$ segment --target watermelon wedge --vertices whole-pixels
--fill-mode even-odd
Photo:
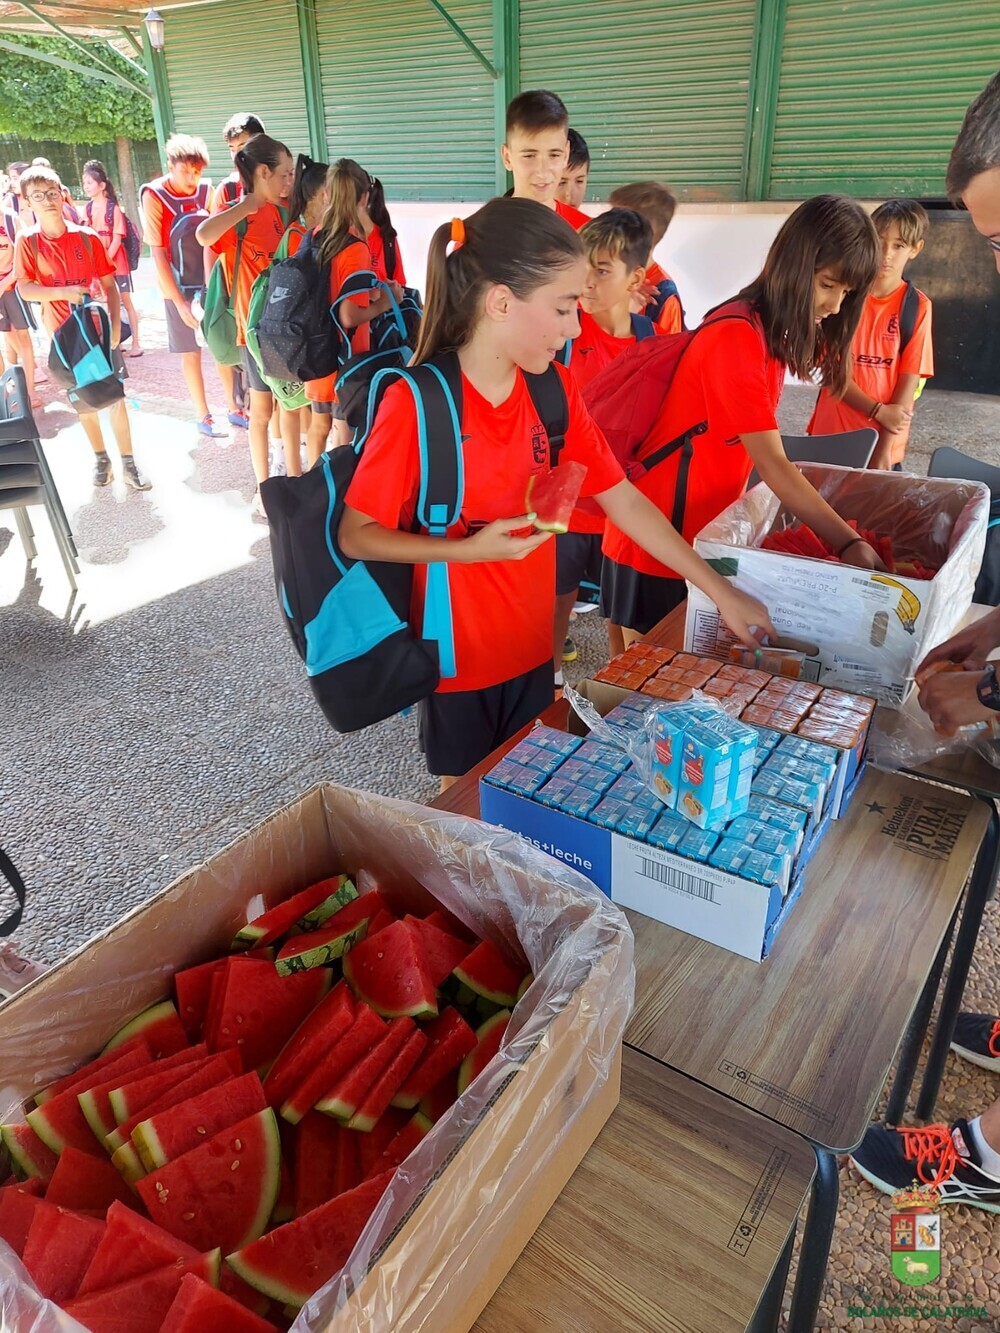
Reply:
[[[387,908],[383,907],[371,918],[368,928],[367,936],[372,936],[389,925],[393,924],[397,919]]]
[[[410,1113],[390,1107],[384,1114],[370,1133],[359,1133],[348,1131],[357,1139],[358,1183],[377,1175],[377,1164],[392,1141],[408,1125]]]
[[[93,1333],[158,1333],[185,1276],[190,1272],[214,1285],[218,1284],[220,1258],[218,1250],[154,1270],[107,1288],[77,1297],[65,1305],[65,1311]]]
[[[238,1051],[233,1050],[218,1053],[193,1072],[189,1072],[185,1078],[116,1128],[105,1140],[105,1149],[113,1154],[126,1145],[132,1148],[131,1133],[142,1120],[232,1077],[242,1073],[242,1063]]]
[[[407,915],[405,920],[415,926],[421,938],[427,958],[428,967],[433,984],[438,987],[468,955],[469,949],[467,942],[459,938],[430,921]]]
[[[189,1058],[186,1051],[157,1062],[150,1071],[139,1071],[139,1077],[118,1085],[108,1092],[108,1102],[114,1120],[105,1135],[148,1106],[165,1092],[199,1070],[210,1060],[214,1058],[203,1044],[187,1049],[196,1054]]]
[[[371,1132],[383,1113],[387,1110],[392,1099],[420,1058],[427,1044],[427,1038],[421,1030],[415,1029],[409,1033],[403,1045],[368,1090],[359,1106],[348,1122],[348,1129],[365,1133]],[[394,1020],[401,1023],[407,1020]]]
[[[477,1046],[463,1061],[459,1071],[457,1085],[458,1094],[461,1095],[474,1079],[480,1074],[499,1051],[511,1016],[510,1011],[503,1009],[476,1029]]]
[[[516,1002],[519,989],[525,974],[523,966],[514,964],[489,941],[481,941],[454,971],[459,982],[469,987],[476,995],[504,1007],[512,1008]]]
[[[391,1105],[405,1109],[412,1109],[447,1075],[458,1068],[462,1061],[477,1045],[476,1034],[457,1011],[449,1006],[426,1029],[427,1045],[419,1060],[392,1099]]]
[[[353,947],[343,960],[344,975],[357,996],[378,1013],[390,1018],[401,1017],[427,1018],[437,1016],[436,988],[431,978],[426,952],[421,935],[411,923],[405,920],[396,922]]]
[[[402,1129],[398,1131],[383,1151],[375,1156],[373,1163],[366,1173],[366,1179],[389,1170],[393,1171],[405,1160],[433,1126],[431,1121],[417,1111]]]
[[[250,1285],[279,1301],[298,1308],[320,1287],[343,1267],[392,1177],[392,1172],[386,1172],[262,1237],[251,1245],[227,1256],[226,1262]]]
[[[103,1054],[138,1037],[144,1040],[155,1057],[160,1058],[174,1054],[189,1045],[187,1037],[175,1007],[171,1001],[163,1001],[147,1009],[132,1019],[116,1032],[105,1046]]]
[[[269,1104],[276,1108],[280,1107],[296,1086],[316,1064],[321,1057],[350,1027],[354,1013],[354,998],[345,982],[340,981],[311,1012],[294,1032],[279,1054],[264,1080],[264,1091]]]
[[[201,1251],[218,1245],[228,1252],[243,1247],[263,1233],[274,1206],[280,1183],[281,1149],[277,1123],[272,1110],[268,1108],[218,1133],[196,1148],[139,1180],[136,1187],[153,1222]]]
[[[220,1270],[219,1289],[245,1308],[262,1317],[266,1317],[272,1309],[272,1303],[269,1298],[248,1285],[227,1264],[223,1263]]]
[[[281,1170],[278,1194],[268,1222],[268,1227],[279,1225],[291,1220],[295,1215],[294,1176],[288,1164],[287,1156],[282,1156]]]
[[[200,1257],[197,1250],[172,1236],[122,1203],[115,1201],[108,1208],[104,1233],[83,1277],[78,1294],[83,1295],[115,1285],[159,1268]]]
[[[113,1153],[111,1159],[112,1164],[119,1173],[124,1181],[130,1188],[134,1188],[137,1181],[143,1177],[146,1173],[136,1148],[130,1140],[118,1148]]]
[[[288,931],[302,919],[330,903],[329,915],[358,896],[352,881],[344,874],[314,884],[297,894],[279,903],[240,929],[233,940],[231,947],[234,951],[270,944]],[[316,920],[317,925],[327,917],[320,915]]]
[[[345,1137],[354,1138],[350,1132],[328,1117],[312,1110],[303,1119],[299,1126],[295,1150],[294,1187],[294,1216],[301,1216],[335,1196],[339,1161],[342,1155],[341,1140]]]
[[[26,1124],[0,1126],[0,1136],[14,1166],[18,1172],[29,1178],[36,1177],[45,1182],[50,1179],[58,1158],[38,1137],[34,1130]]]
[[[213,1330],[226,1333],[274,1333],[275,1326],[238,1303],[231,1297],[213,1287],[194,1274],[189,1274],[183,1278],[177,1294],[161,1326],[160,1333],[209,1333]]]
[[[126,1079],[119,1075],[77,1094],[81,1109],[96,1138],[101,1142],[124,1117],[116,1112],[116,1096],[120,1098],[125,1090],[140,1086],[159,1084],[166,1088],[183,1076],[178,1071],[207,1058],[207,1047],[201,1046],[191,1047],[136,1070]]]
[[[104,1221],[43,1202],[35,1210],[24,1246],[23,1262],[42,1295],[59,1303],[64,1303],[76,1295],[81,1282],[105,1232]]]
[[[18,1255],[22,1255],[35,1210],[42,1201],[39,1192],[42,1182],[34,1180],[23,1184],[0,1187],[0,1236]]]
[[[224,964],[222,959],[214,959],[175,973],[174,984],[177,1012],[188,1038],[193,1043],[200,1041],[208,1007],[212,976]]]
[[[78,1095],[87,1088],[72,1085],[67,1089],[58,1093],[27,1113],[26,1119],[39,1138],[54,1152],[59,1153],[67,1144],[93,1154],[99,1154],[101,1149],[81,1109]],[[140,1047],[133,1047],[115,1063],[109,1063],[94,1076],[94,1082],[104,1082],[110,1077],[118,1079],[149,1063]]]
[[[460,939],[466,940],[470,946],[476,942],[477,938],[465,925],[452,915],[440,909],[436,909],[422,918],[425,922],[447,932]]]
[[[45,1195],[46,1203],[83,1211],[104,1213],[114,1200],[128,1202],[131,1196],[129,1189],[112,1163],[102,1157],[97,1157],[68,1145],[61,1154]]]
[[[365,937],[371,917],[379,908],[381,901],[376,893],[370,893],[355,900],[335,913],[325,925],[291,937],[279,950],[275,963],[278,973],[284,975],[326,965],[340,958],[360,940]]]
[[[351,1027],[317,1062],[315,1066],[302,1080],[282,1104],[280,1114],[284,1120],[296,1125],[322,1096],[376,1044],[386,1032],[386,1023],[366,1005],[360,1003],[356,1008]]]
[[[316,969],[289,976],[280,976],[273,965],[263,961],[227,960],[222,995],[218,1011],[211,1026],[206,1026],[206,1040],[210,1050],[238,1049],[245,1072],[261,1068],[273,1060],[295,1030],[329,990],[333,978],[327,969]]]
[[[316,1109],[346,1123],[355,1115],[369,1090],[402,1049],[415,1027],[411,1019],[399,1018],[392,1021],[378,1043],[369,1050],[366,1055],[336,1081],[316,1103]]]
[[[565,461],[546,472],[532,475],[528,481],[525,496],[525,512],[534,514],[534,527],[540,530],[563,534],[569,530],[570,517],[579,497],[586,475],[586,465],[575,461]]]
[[[419,1112],[432,1123],[436,1123],[450,1108],[457,1098],[457,1078],[455,1074],[449,1074],[423,1097],[419,1105]]]
[[[132,1138],[146,1171],[152,1171],[181,1156],[224,1129],[266,1108],[267,1102],[257,1073],[250,1073],[230,1080],[188,1099],[141,1122],[132,1132]]]
[[[103,1071],[129,1053],[137,1049],[145,1056],[144,1063],[150,1063],[154,1057],[146,1042],[141,1038],[137,1038],[86,1063],[73,1072],[62,1077],[39,1091],[34,1098],[36,1105],[41,1105],[52,1097],[71,1088],[81,1090],[103,1080]]]

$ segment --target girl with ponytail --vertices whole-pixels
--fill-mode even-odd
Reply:
[[[464,488],[461,520],[442,539],[413,528],[421,477],[415,400],[402,380],[388,387],[349,490],[338,539],[347,556],[415,566],[413,623],[420,624],[427,563],[448,561],[456,669],[420,707],[420,738],[429,768],[447,786],[552,703],[553,687],[552,632],[556,578],[552,533],[530,530],[535,516],[524,512],[529,479],[550,469],[549,444],[524,376],[556,374],[567,399],[568,424],[559,464],[572,460],[586,465],[582,495],[594,498],[614,522],[659,559],[675,561],[687,577],[716,602],[727,624],[749,645],[771,629],[766,609],[707,566],[683,541],[660,512],[630,484],[586,410],[569,371],[554,360],[567,341],[580,333],[576,306],[588,272],[583,247],[573,228],[552,210],[531,200],[496,198],[466,220],[438,227],[429,252],[425,311],[414,361],[425,364],[455,354],[461,374],[461,428]]]
[[[132,298],[134,288],[125,245],[126,231],[125,215],[120,205],[115,188],[104,166],[98,159],[86,161],[81,174],[81,185],[87,200],[84,210],[84,221],[100,238],[115,269],[115,281],[132,330],[131,347],[127,355],[135,359],[143,355],[139,339],[139,315]]]
[[[358,208],[371,256],[373,269],[382,281],[392,280],[404,287],[406,282],[397,236],[386,204],[382,182],[376,178],[369,177],[369,187],[366,201]]]

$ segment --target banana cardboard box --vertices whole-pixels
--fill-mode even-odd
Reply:
[[[911,691],[915,669],[927,651],[954,632],[969,607],[984,551],[990,503],[989,489],[977,482],[926,478],[891,472],[862,471],[817,464],[800,464],[800,470],[840,515],[891,539],[896,564],[903,569],[914,560],[939,572],[931,579],[912,579],[901,572],[874,573],[842,564],[759,549],[766,535],[797,522],[763,482],[731,505],[695,537],[694,548],[721,573],[766,604],[783,646],[798,648],[807,655],[802,675],[819,682],[874,696],[882,703],[897,708]],[[689,588],[684,649],[702,655],[724,655],[732,638],[713,605],[698,589]]]

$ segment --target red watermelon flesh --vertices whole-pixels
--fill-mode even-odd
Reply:
[[[434,923],[408,915],[405,920],[415,926],[419,933],[426,953],[431,979],[435,987],[439,986],[468,955],[469,947],[467,942],[442,929]]]
[[[508,1010],[502,1010],[483,1023],[476,1031],[477,1044],[475,1048],[463,1061],[459,1071],[457,1086],[459,1094],[463,1093],[472,1081],[480,1074],[499,1051],[511,1015]]]
[[[449,933],[458,938],[467,940],[470,945],[474,944],[477,938],[461,921],[442,910],[436,909],[422,918],[425,922]]]
[[[357,1005],[351,1027],[326,1053],[303,1079],[282,1105],[280,1113],[283,1119],[296,1125],[332,1085],[375,1045],[387,1031],[385,1022],[364,1003]]]
[[[489,941],[481,941],[455,970],[455,976],[477,994],[497,1004],[511,1008],[516,1002],[518,990],[525,975],[525,967],[513,963]]]
[[[317,1101],[315,1108],[344,1122],[350,1121],[374,1083],[403,1047],[414,1028],[413,1020],[406,1018],[393,1019],[381,1038],[364,1057],[344,1073]]]
[[[156,1092],[158,1084],[167,1087],[185,1076],[181,1071],[207,1058],[207,1048],[202,1044],[163,1058],[130,1073],[127,1078],[119,1075],[77,1094],[82,1110],[98,1141],[106,1137],[125,1116],[118,1113],[117,1107],[128,1099],[134,1088],[143,1096],[147,1087]],[[129,1109],[129,1115],[142,1108],[136,1104]]]
[[[77,1297],[64,1306],[67,1313],[93,1333],[158,1333],[185,1276],[191,1272],[213,1284],[218,1283],[219,1253],[215,1251],[159,1268],[98,1291]]]
[[[359,1132],[370,1132],[389,1105],[393,1097],[419,1060],[427,1044],[427,1038],[422,1031],[416,1029],[410,1032],[401,1048],[368,1090],[357,1110],[348,1122],[348,1127]],[[408,1020],[394,1020],[401,1023]]]
[[[245,1281],[276,1300],[298,1307],[344,1266],[372,1213],[392,1178],[392,1172],[386,1172],[262,1237],[251,1245],[227,1257],[227,1261]]]
[[[382,930],[387,926],[393,924],[397,919],[387,908],[382,907],[369,922],[366,938],[372,936]]]
[[[195,1275],[190,1274],[185,1277],[161,1327],[160,1333],[274,1333],[275,1326],[252,1312],[221,1291],[211,1286]]]
[[[66,1090],[55,1095],[28,1113],[26,1118],[31,1127],[51,1150],[58,1153],[68,1144],[97,1155],[102,1151],[82,1111],[78,1097],[86,1088],[72,1086]],[[108,1077],[120,1078],[149,1063],[141,1049],[136,1046],[122,1056],[118,1064],[108,1064],[94,1076],[94,1082],[104,1082]]]
[[[410,1118],[409,1113],[391,1107],[382,1116],[370,1133],[359,1133],[355,1131],[346,1131],[356,1137],[359,1175],[358,1183],[378,1174],[377,1166],[383,1154],[394,1139],[406,1126]]]
[[[377,893],[369,893],[341,908],[323,926],[290,936],[277,954],[276,969],[283,974],[326,965],[341,957],[366,935],[371,917],[379,908],[381,901]]]
[[[263,1317],[268,1315],[272,1307],[271,1299],[251,1287],[230,1268],[228,1264],[222,1263],[220,1272],[219,1289],[248,1310]]]
[[[338,1133],[331,1198],[355,1188],[362,1180],[362,1176],[359,1155],[360,1140],[370,1138],[348,1130],[326,1117],[321,1117],[329,1124],[336,1125]]]
[[[105,1232],[104,1221],[43,1202],[35,1211],[26,1240],[23,1255],[24,1264],[42,1295],[59,1303],[64,1303],[76,1295],[81,1282]]]
[[[18,1171],[30,1178],[37,1178],[43,1181],[49,1181],[59,1158],[42,1142],[28,1124],[2,1125],[2,1141]]]
[[[351,1136],[351,1132],[317,1111],[310,1111],[299,1124],[295,1153],[294,1186],[294,1216],[301,1216],[336,1195],[338,1165],[341,1155],[341,1139]]]
[[[6,1242],[18,1255],[22,1255],[29,1228],[36,1209],[41,1200],[38,1191],[40,1182],[31,1181],[18,1185],[11,1185],[0,1187],[0,1239]]]
[[[278,1194],[267,1226],[279,1225],[292,1219],[295,1215],[295,1187],[293,1174],[288,1164],[287,1157],[282,1156],[280,1178]]]
[[[106,1053],[140,1036],[144,1040],[155,1057],[160,1058],[171,1055],[189,1046],[188,1039],[175,1007],[171,1001],[163,1001],[148,1008],[132,1019],[116,1032],[104,1049]]]
[[[318,907],[333,895],[340,895],[345,904],[357,896],[355,887],[346,875],[338,875],[318,882],[276,905],[240,929],[233,941],[232,949],[236,950],[255,945],[259,946],[270,944],[291,929],[304,916]]]
[[[412,1109],[447,1075],[458,1068],[462,1061],[477,1045],[476,1034],[457,1011],[449,1007],[426,1027],[427,1046],[418,1062],[392,1099],[392,1105],[406,1109]]]
[[[171,1235],[120,1201],[115,1201],[108,1207],[105,1231],[80,1285],[79,1294],[84,1295],[116,1285],[143,1274],[177,1262],[199,1258],[199,1252]]]
[[[280,1107],[296,1086],[315,1065],[323,1052],[331,1047],[350,1027],[354,1013],[354,999],[345,982],[340,981],[310,1013],[289,1039],[272,1066],[264,1081],[264,1091],[269,1104],[276,1108]]]
[[[449,1074],[423,1097],[419,1105],[419,1112],[433,1123],[440,1119],[450,1108],[457,1099],[457,1075]]]
[[[187,1072],[185,1077],[116,1128],[105,1140],[105,1148],[112,1153],[131,1141],[131,1133],[142,1120],[243,1072],[239,1053],[234,1050],[220,1053],[211,1057],[195,1069]]]
[[[394,1170],[401,1165],[432,1127],[432,1122],[418,1112],[408,1122],[390,1141],[387,1147],[375,1157],[374,1164],[366,1173],[366,1178],[380,1174],[387,1170]]]
[[[435,1017],[437,1013],[436,988],[431,978],[426,951],[421,935],[410,921],[396,922],[354,946],[343,960],[344,975],[356,994],[378,1013],[391,1018],[406,1016],[417,1018]]]
[[[108,1160],[67,1146],[61,1154],[45,1195],[47,1203],[73,1209],[104,1213],[113,1200],[128,1202],[134,1197],[117,1170]]]
[[[277,1055],[295,1030],[329,990],[332,979],[329,969],[316,969],[288,976],[280,976],[273,965],[263,961],[227,960],[224,987],[218,1013],[211,1029],[206,1028],[206,1040],[210,1050],[238,1049],[246,1072],[263,1067]]]
[[[131,1133],[145,1168],[150,1171],[171,1161],[203,1143],[207,1138],[265,1108],[267,1104],[259,1078],[256,1073],[249,1073],[222,1083],[142,1121]]]
[[[223,966],[224,959],[212,959],[207,962],[175,973],[174,982],[177,1011],[189,1040],[193,1043],[200,1040],[208,1007],[213,974]]]
[[[153,1222],[201,1251],[219,1246],[225,1254],[246,1245],[263,1233],[275,1205],[280,1183],[281,1145],[274,1112],[268,1108],[225,1129],[191,1151],[145,1176],[135,1186]]]
[[[154,1057],[146,1042],[141,1038],[136,1038],[88,1062],[73,1072],[57,1080],[35,1094],[36,1105],[41,1105],[59,1093],[73,1089],[80,1092],[105,1078],[104,1070],[113,1065],[124,1056],[136,1050],[140,1051],[144,1057],[144,1063],[150,1063]]]
[[[549,471],[532,475],[528,481],[525,497],[526,512],[534,514],[534,525],[537,529],[561,534],[568,532],[571,515],[581,492],[587,470],[584,464],[574,461],[565,461]]]

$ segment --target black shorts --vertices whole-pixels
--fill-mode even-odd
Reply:
[[[0,295],[0,332],[7,333],[13,331],[18,331],[34,329],[36,325],[29,305],[19,295],[15,287]]]
[[[668,614],[687,599],[687,586],[684,580],[639,573],[628,566],[619,564],[605,556],[603,563],[600,606],[601,614],[617,626],[646,634]]]
[[[120,293],[131,293],[134,289],[132,276],[130,272],[127,274],[115,274],[115,283]]]
[[[418,705],[419,742],[430,773],[436,776],[462,776],[554,702],[553,661],[548,658],[543,664],[506,682],[479,690],[435,693]]]
[[[185,324],[175,303],[171,300],[164,300],[168,339],[168,351],[177,354],[184,354],[201,351],[195,330]]]
[[[263,379],[256,363],[248,348],[244,345],[241,349],[242,364],[248,388],[255,391],[271,394],[271,389]]]
[[[334,403],[330,401],[311,401],[310,406],[311,412],[318,415],[332,416]]]
[[[597,603],[601,587],[602,549],[603,534],[567,533],[556,535],[556,595],[561,596],[579,591],[580,600]]]

